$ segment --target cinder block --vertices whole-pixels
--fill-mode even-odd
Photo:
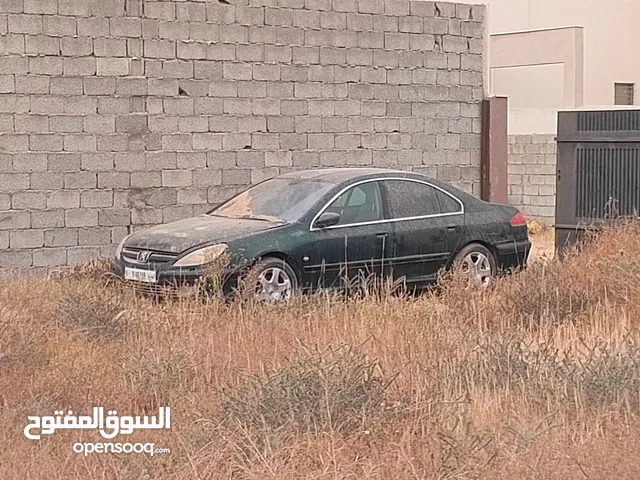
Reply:
[[[193,115],[195,110],[194,109],[194,98],[163,98],[163,105],[164,113],[171,115]]]
[[[399,32],[399,21],[398,17],[387,16],[379,15],[373,15],[373,25],[374,31],[381,32]]]
[[[63,71],[63,59],[60,57],[43,56],[41,57],[29,57],[29,70],[31,74],[49,75],[54,76],[61,75]]]
[[[309,10],[313,10],[326,11],[331,10],[332,6],[331,0],[305,0],[305,8]],[[263,1],[270,1],[268,0],[257,0],[258,2]]]
[[[190,36],[190,26],[188,22],[178,21],[173,22],[163,21],[159,21],[159,37],[163,39],[174,40],[189,40]]]
[[[60,52],[60,39],[57,37],[50,37],[42,35],[34,36],[36,35],[25,35],[25,52],[29,55],[58,55]]]
[[[237,132],[239,124],[238,117],[234,117],[225,115],[221,115],[219,116],[212,116],[208,118],[209,124],[207,129],[211,132],[217,133],[230,132]]]
[[[30,213],[27,211],[11,210],[6,211],[0,211],[0,230],[8,230],[27,229],[31,227]]]
[[[178,204],[206,204],[208,201],[208,191],[206,187],[202,187],[198,188],[182,188],[178,190]]]
[[[97,184],[97,173],[93,172],[72,172],[64,174],[64,189],[87,189],[96,188]]]
[[[320,11],[302,10],[293,10],[293,25],[297,27],[308,29],[320,29]]]
[[[385,0],[361,0],[358,4],[358,12],[366,14],[383,14],[385,11]]]
[[[92,227],[88,228],[80,228],[78,231],[78,244],[82,246],[89,246],[106,245],[111,243],[111,229],[108,227]]]
[[[63,146],[63,138],[61,135],[51,134],[30,134],[29,137],[29,150],[34,151],[50,151],[52,152],[61,151]]]
[[[290,9],[274,8],[270,8],[266,7],[264,11],[264,21],[265,25],[276,26],[289,26],[293,25],[293,11]]]
[[[343,166],[347,164],[347,158],[345,152],[335,151],[326,151],[324,152],[320,152],[320,165],[324,167]]]
[[[287,64],[292,62],[292,47],[284,45],[266,45],[265,48],[265,63],[283,63]]]
[[[253,113],[256,115],[281,115],[280,99],[258,99],[254,100],[253,107]]]
[[[31,181],[31,188],[42,190],[47,190],[62,189],[64,185],[64,176],[62,173],[42,172],[34,172],[31,175],[30,183]]]
[[[283,167],[292,166],[292,151],[271,151],[265,153],[265,167]]]
[[[312,168],[316,167],[320,165],[320,155],[318,152],[300,151],[294,151],[292,155],[292,161],[293,167],[302,168]]]
[[[0,267],[5,268],[29,268],[33,266],[32,250],[0,250]]]
[[[274,178],[280,174],[280,168],[276,167],[270,167],[266,168],[259,168],[251,170],[251,184],[256,184],[271,178]]]
[[[162,209],[162,222],[167,223],[183,219],[192,217],[194,214],[193,205],[182,205],[178,206],[173,206],[167,207]]]
[[[45,267],[62,266],[67,264],[67,248],[44,248],[42,249],[37,249],[33,251],[33,267]]]
[[[207,187],[222,184],[222,170],[213,168],[203,168],[199,169],[195,169],[193,172],[193,186],[205,186]]]
[[[218,34],[219,36],[219,41],[225,43],[247,43],[249,36],[249,31],[248,27],[240,25],[220,25]]]
[[[409,34],[405,33],[396,33],[390,32],[384,34],[384,48],[387,50],[408,50],[410,46],[410,40]]]
[[[23,55],[25,52],[25,39],[24,35],[18,34],[12,34],[8,35],[4,34],[0,38],[0,49],[4,54],[9,55]]]
[[[11,33],[22,34],[37,35],[42,34],[42,15],[12,14],[8,15],[8,32]]]
[[[272,117],[267,117],[267,129],[269,132],[290,133],[295,132],[295,119],[290,117],[276,116]]]
[[[127,58],[112,58],[97,58],[97,76],[125,76],[130,74],[130,60]]]
[[[483,71],[484,64],[482,55],[463,54],[461,57],[461,68],[464,70],[469,70],[479,72]]]
[[[162,222],[162,210],[154,208],[136,208],[131,210],[131,223],[135,225],[149,225],[158,224]]]
[[[97,140],[95,136],[90,134],[69,134],[63,137],[64,141],[64,150],[68,152],[93,152],[97,150]]]
[[[387,15],[403,17],[409,16],[410,14],[409,0],[384,0],[384,13]]]
[[[125,226],[130,225],[131,215],[129,208],[112,208],[108,209],[101,209],[98,213],[99,226],[117,226],[121,225]]]
[[[51,78],[50,83],[50,93],[56,95],[83,95],[83,80],[79,78],[59,77],[61,78]]]
[[[222,183],[227,186],[234,185],[246,185],[250,184],[251,180],[250,169],[241,169],[237,168],[230,170],[226,169],[222,171]],[[210,197],[210,204],[215,202],[211,202],[211,198]]]
[[[47,196],[45,192],[39,191],[22,191],[11,194],[11,208],[17,210],[22,210],[42,209],[46,208],[47,200]]]
[[[98,225],[98,214],[99,210],[95,209],[74,209],[70,210],[65,210],[65,225],[68,227],[77,227],[94,226]]]
[[[226,201],[235,196],[238,190],[237,186],[216,186],[208,188],[208,200],[209,204],[218,205]],[[247,185],[250,183],[248,182],[242,185]],[[250,181],[250,174],[249,179]]]
[[[65,225],[64,210],[60,209],[55,210],[47,210],[33,211],[31,214],[31,226],[34,228],[63,228]],[[45,236],[45,246],[47,244]]]
[[[261,168],[265,166],[265,152],[257,151],[242,151],[237,153],[237,158],[236,163],[238,167],[243,168]]]
[[[196,150],[218,150],[222,149],[222,134],[214,133],[195,133],[193,137],[193,148]]]
[[[442,48],[444,52],[451,53],[465,53],[469,52],[470,45],[468,39],[464,37],[448,35],[444,35]]]
[[[91,76],[96,74],[97,62],[95,58],[91,57],[81,58],[64,58],[64,75],[71,76]],[[40,66],[40,70],[42,70],[42,66]]]
[[[377,151],[372,151],[372,164],[378,166],[383,166],[388,167],[397,165],[398,161],[398,152],[390,150],[381,150]]]
[[[240,150],[251,147],[251,135],[246,133],[224,133],[223,136],[223,141],[222,145],[224,150]]]
[[[78,247],[71,247],[67,249],[67,261],[68,265],[74,265],[83,264],[100,258],[100,249],[96,247],[90,247],[80,246]]]
[[[145,171],[143,172],[132,172],[130,181],[132,188],[143,188],[158,187],[162,186],[162,177],[160,171]]]
[[[181,59],[199,59],[203,60],[208,58],[208,44],[203,42],[192,42],[179,41],[177,44],[177,57]]]
[[[81,208],[90,208],[113,207],[113,192],[108,190],[104,191],[83,191],[80,198],[81,200]]]
[[[290,98],[294,97],[294,84],[289,82],[267,82],[267,97],[276,98]]]
[[[237,63],[225,62],[223,65],[223,78],[231,80],[251,80],[253,77],[253,67],[249,64]]]
[[[127,56],[127,43],[125,39],[119,38],[96,38],[94,41],[94,54],[98,57],[123,57]]]
[[[225,114],[236,115],[248,115],[252,114],[253,107],[253,103],[251,99],[235,98],[225,98],[223,101],[223,111]]]

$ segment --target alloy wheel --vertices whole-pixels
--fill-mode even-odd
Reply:
[[[290,299],[292,291],[292,284],[291,279],[284,269],[277,267],[269,267],[260,273],[256,287],[255,298],[258,300],[275,302]]]
[[[474,283],[479,286],[488,286],[493,277],[491,263],[488,257],[484,254],[480,252],[471,252],[465,257],[461,263],[462,271],[467,274]]]

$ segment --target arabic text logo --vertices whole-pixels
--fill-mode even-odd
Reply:
[[[106,411],[108,416],[104,417],[104,407],[94,407],[92,416],[76,416],[69,410],[65,416],[63,411],[55,411],[53,416],[28,416],[29,423],[24,429],[24,434],[28,439],[39,440],[42,435],[50,435],[59,430],[79,430],[83,429],[98,430],[103,438],[112,439],[119,435],[130,435],[136,430],[170,429],[170,407],[160,407],[158,417],[138,416],[118,416],[115,410]],[[31,433],[35,428],[39,433]]]

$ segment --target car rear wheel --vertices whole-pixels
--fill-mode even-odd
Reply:
[[[269,302],[277,302],[287,300],[298,290],[298,280],[294,270],[285,260],[273,257],[265,257],[257,262],[250,270],[243,280],[242,297],[246,300],[250,299]]]
[[[486,286],[490,284],[496,275],[497,268],[496,261],[492,253],[484,246],[480,244],[474,243],[468,245],[461,250],[455,258],[454,265],[461,269],[461,271],[468,275],[469,279],[475,284],[479,286]]]

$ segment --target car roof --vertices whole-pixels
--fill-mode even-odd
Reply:
[[[339,167],[337,168],[316,169],[296,171],[281,175],[281,178],[310,179],[325,180],[334,183],[340,183],[360,177],[365,177],[379,175],[383,176],[394,175],[410,176],[415,175],[408,171],[378,168],[359,168]]]

